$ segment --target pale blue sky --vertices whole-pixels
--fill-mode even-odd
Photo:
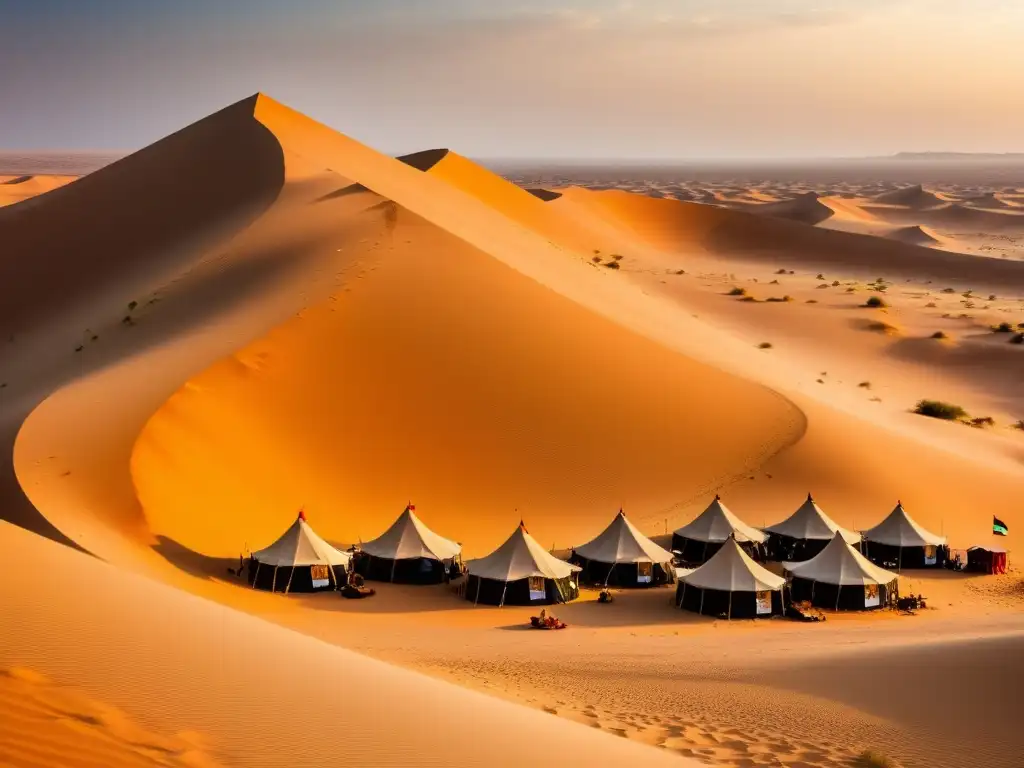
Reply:
[[[0,149],[133,149],[259,90],[386,152],[402,152],[443,145],[475,157],[564,157],[655,158],[766,157],[878,154],[906,150],[1024,151],[1024,2],[1010,0],[430,0],[0,0]]]

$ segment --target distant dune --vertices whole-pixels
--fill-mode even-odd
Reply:
[[[946,202],[931,192],[924,190],[921,185],[915,185],[876,195],[875,202],[893,205],[901,205],[916,209],[929,208],[941,205]]]
[[[832,216],[834,212],[831,208],[821,202],[818,195],[814,192],[807,192],[793,199],[776,202],[770,202],[747,209],[752,212],[811,225],[819,224]]]

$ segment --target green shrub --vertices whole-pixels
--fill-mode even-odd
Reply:
[[[934,418],[953,421],[963,419],[968,416],[967,412],[960,406],[940,401],[924,399],[918,402],[914,410],[916,414],[922,415]]]
[[[870,308],[883,308],[887,306],[887,305],[883,299],[877,296],[872,296],[867,299],[864,306]]]

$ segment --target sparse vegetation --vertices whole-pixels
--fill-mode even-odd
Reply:
[[[781,268],[774,273],[777,274],[787,274],[787,270],[785,268]]]
[[[1013,344],[1024,344],[1024,333],[1017,333],[1010,338],[1009,342]]]
[[[917,403],[913,413],[921,415],[944,420],[956,421],[964,419],[968,417],[968,413],[961,407],[957,405],[935,400],[923,399]]]
[[[947,339],[948,335],[943,331],[939,330],[932,334],[931,337],[933,339]]]
[[[817,280],[822,280],[822,281],[826,279],[823,274],[819,273],[816,277]]]
[[[793,298],[789,295],[785,295],[781,297],[770,297],[766,299],[767,302],[780,303],[785,303],[792,302]]]
[[[780,284],[778,280],[777,279],[773,279],[769,284],[776,285]]]
[[[676,270],[674,274],[677,275],[682,275],[686,274],[685,271],[686,270],[680,269],[678,270]]]
[[[595,256],[591,259],[593,263],[597,264],[601,263],[602,260],[600,256]]]
[[[611,257],[612,260],[617,262],[622,260],[624,258],[622,255],[618,254],[612,254]]]
[[[771,343],[767,342],[761,342],[758,346],[759,349],[770,349],[774,346]]]
[[[841,285],[840,281],[836,280],[834,280],[831,285],[834,287],[837,287]]]
[[[817,286],[817,289],[826,289],[830,286],[826,283],[822,283]]]
[[[620,265],[618,261],[609,261],[603,264],[606,268],[617,270],[620,269]]]
[[[888,306],[885,301],[881,298],[876,296],[872,296],[867,299],[864,306],[868,308],[883,308]]]
[[[847,293],[853,293],[857,291],[856,287],[849,287],[845,289]]]
[[[1002,322],[997,325],[992,327],[992,331],[996,333],[1013,333],[1013,325],[1008,322]]]
[[[747,289],[740,287],[734,287],[729,291],[727,295],[732,296],[747,296]]]
[[[989,301],[995,301],[997,300],[997,296],[995,294],[991,294],[988,298]]]
[[[749,295],[744,295],[739,301],[753,303],[759,301],[756,297]]]
[[[872,386],[870,381],[863,381],[856,385],[860,388],[869,389],[871,389]]]
[[[859,768],[898,768],[897,764],[882,754],[869,750],[863,752],[857,757],[855,765]]]
[[[978,417],[970,420],[971,427],[980,428],[991,427],[995,425],[995,420],[991,417]]]
[[[1012,428],[1022,431],[1024,431],[1024,420],[1018,420],[1014,425],[1013,423]]]
[[[814,299],[809,299],[805,302],[808,304],[814,304],[818,303],[818,301]]]
[[[942,292],[948,294],[952,294],[956,292],[954,288],[948,287],[949,288],[942,289]]]
[[[138,302],[133,300],[129,302],[127,306],[129,311],[134,311],[138,305]]]
[[[888,323],[881,321],[873,321],[868,323],[867,328],[870,331],[888,334],[894,334],[898,332],[898,329],[894,326]]]
[[[76,347],[74,351],[76,352],[80,352],[84,349],[83,345],[80,345]]]
[[[929,303],[925,304],[925,308],[934,308],[937,306],[935,302],[927,302]]]
[[[133,319],[130,315],[126,315],[121,321],[123,325],[128,326],[134,325],[135,323]]]

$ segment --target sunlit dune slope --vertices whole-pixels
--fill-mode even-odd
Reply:
[[[55,175],[30,175],[28,176],[0,176],[0,207],[11,205],[39,195],[69,183],[75,180],[75,176]]]
[[[602,216],[612,217],[650,245],[669,253],[695,249],[742,258],[757,258],[784,266],[841,267],[854,274],[915,277],[998,287],[1002,290],[1024,290],[1024,263],[927,249],[864,234],[826,229],[741,211],[670,199],[657,199],[615,190],[597,192],[575,188],[564,190],[563,197],[547,204],[585,206]],[[1011,218],[1010,214],[990,214]]]
[[[685,765],[676,756],[385,664],[133,575],[0,521],[0,622],[0,764],[17,768],[60,765],[69,768],[148,766],[268,768],[344,761],[357,765],[449,765],[453,759],[470,766],[565,765],[564,754],[591,764]],[[25,584],[25,574],[44,575]]]
[[[470,554],[484,554],[521,515],[542,540],[569,544],[622,503],[653,510],[673,505],[752,467],[800,435],[800,414],[772,393],[690,361],[589,312],[414,215],[399,209],[381,237],[387,244],[336,297],[309,310],[190,381],[146,424],[132,457],[134,481],[150,526],[159,534],[205,554],[230,555],[273,539],[303,504],[324,535],[345,542],[377,536],[410,497],[436,530],[464,542]]]
[[[934,193],[926,190],[919,184],[876,195],[873,200],[878,203],[904,206],[919,209],[924,209],[944,204],[945,200]]]

